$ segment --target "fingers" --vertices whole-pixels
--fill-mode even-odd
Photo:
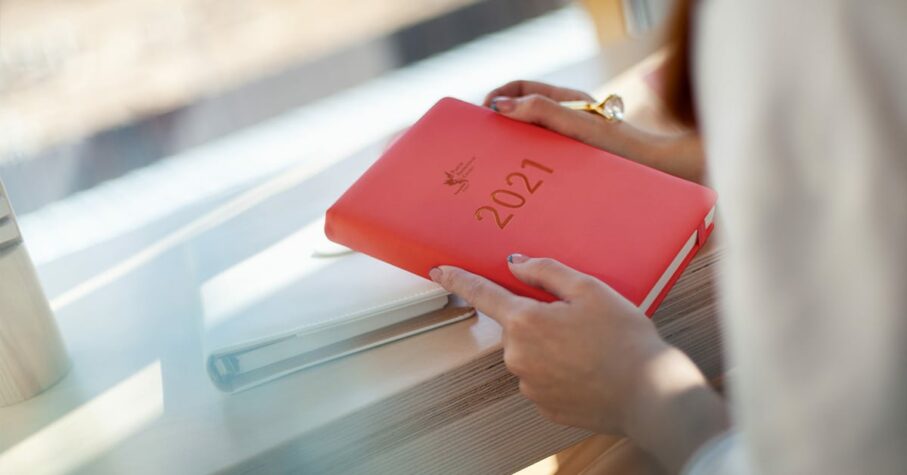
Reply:
[[[460,296],[483,313],[494,319],[504,327],[507,322],[508,316],[516,309],[520,308],[528,303],[524,297],[517,296],[490,280],[453,266],[440,266],[430,271],[430,275],[433,280],[449,291]]]
[[[586,143],[592,143],[598,133],[600,136],[603,119],[587,112],[572,110],[562,106],[550,98],[539,94],[532,94],[517,98],[499,98],[495,99],[493,108],[503,115],[524,122],[536,124]]]
[[[533,94],[537,94],[548,97],[556,101],[582,100],[591,101],[595,100],[591,96],[581,91],[553,86],[548,84],[533,81],[517,80],[508,83],[490,92],[486,97],[483,103],[484,107],[489,107],[493,99],[500,96],[512,98],[516,98]]]
[[[543,289],[566,301],[570,301],[597,290],[602,284],[593,277],[573,269],[553,259],[547,258],[530,258],[517,253],[508,258],[511,271],[518,279],[529,285]]]

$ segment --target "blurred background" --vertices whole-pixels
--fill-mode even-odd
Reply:
[[[490,89],[514,78],[541,79],[590,91],[655,50],[671,0],[381,0],[3,0],[0,11],[0,172],[28,240],[39,264],[65,251],[58,243],[33,242],[55,233],[40,228],[41,217],[64,215],[66,208],[52,205],[69,197],[98,201],[91,214],[109,225],[109,234],[136,226],[135,219],[149,220],[198,201],[226,195],[299,163],[347,155],[398,132],[444,95],[477,101]]]
[[[49,408],[32,407],[40,417],[5,415],[17,430],[0,438],[0,455],[33,464],[33,453],[47,454],[60,467],[76,467],[162,447],[174,423],[196,430],[214,420],[238,431],[225,437],[265,446],[260,433],[230,419],[204,374],[204,368],[186,362],[201,361],[201,287],[219,276],[300,241],[309,229],[318,229],[325,209],[384,149],[387,143],[445,95],[476,102],[492,89],[512,79],[535,79],[596,93],[622,93],[634,124],[652,82],[656,61],[670,0],[0,0],[0,175],[15,209],[24,240],[75,363],[65,388],[51,393]],[[71,444],[76,428],[99,425],[98,404],[131,400],[151,402],[148,411],[119,411],[117,426],[79,444]],[[262,302],[285,284],[278,278],[250,289]],[[286,273],[255,265],[264,274],[300,278],[291,260]],[[639,91],[617,87],[624,77],[639,86]]]

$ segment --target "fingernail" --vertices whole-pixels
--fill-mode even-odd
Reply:
[[[524,262],[530,259],[526,256],[518,253],[515,253],[510,255],[507,258],[508,262],[512,264],[519,264]]]
[[[437,267],[433,267],[429,272],[430,279],[437,283],[440,279],[443,273],[441,269]]]
[[[492,100],[491,107],[495,111],[503,113],[507,113],[513,111],[516,105],[516,101],[510,98],[504,97],[499,97]]]

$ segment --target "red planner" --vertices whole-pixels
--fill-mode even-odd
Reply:
[[[711,189],[671,176],[537,126],[509,119],[494,111],[445,97],[404,134],[328,209],[325,232],[331,240],[427,278],[430,269],[443,264],[457,266],[491,279],[515,293],[546,301],[556,300],[551,294],[518,281],[510,272],[505,257],[513,253],[552,258],[604,281],[650,316],[712,230],[716,196]]]

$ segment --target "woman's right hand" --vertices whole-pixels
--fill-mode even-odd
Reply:
[[[517,80],[490,91],[483,104],[510,118],[538,125],[585,143],[685,179],[702,182],[704,173],[704,160],[698,136],[694,134],[671,137],[655,135],[638,129],[624,122],[611,122],[596,114],[574,110],[561,106],[558,102],[580,100],[595,102],[594,98],[584,92],[533,81]]]
[[[555,260],[514,254],[507,258],[509,269],[516,278],[528,285],[546,290],[560,299],[554,302],[542,302],[514,294],[488,279],[454,266],[439,266],[430,271],[431,278],[448,290],[460,296],[485,315],[502,325],[503,358],[508,370],[520,379],[519,386],[523,395],[533,402],[543,416],[557,423],[585,428],[602,433],[627,435],[671,470],[678,471],[697,448],[709,439],[727,428],[728,420],[724,403],[708,386],[703,375],[685,354],[662,340],[653,324],[638,308],[600,280],[571,268]]]

